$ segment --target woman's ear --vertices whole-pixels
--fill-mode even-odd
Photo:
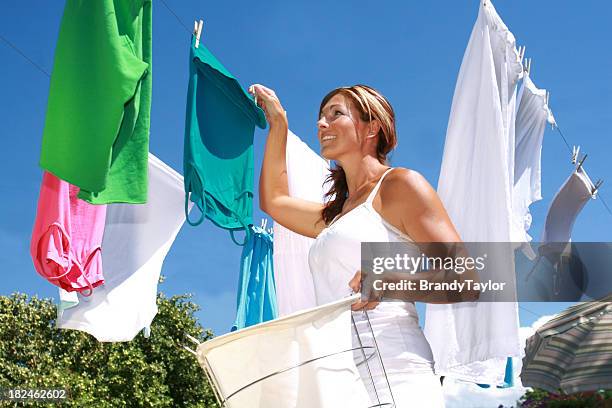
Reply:
[[[381,128],[380,122],[378,120],[374,119],[369,122],[368,129],[367,138],[372,138],[377,136]]]

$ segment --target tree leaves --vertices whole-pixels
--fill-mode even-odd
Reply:
[[[200,308],[190,300],[191,296],[183,295],[167,298],[162,294],[158,295],[157,303],[159,311],[152,324],[150,338],[146,338],[140,333],[132,342],[118,343],[101,343],[85,332],[55,329],[56,308],[51,299],[28,298],[25,294],[15,293],[10,296],[0,296],[0,388],[68,388],[70,399],[60,406],[67,407],[195,407],[200,408],[217,407],[213,393],[196,359],[182,348],[185,331],[202,342],[212,337],[212,332],[201,327],[193,314]],[[33,401],[19,406],[38,406]]]

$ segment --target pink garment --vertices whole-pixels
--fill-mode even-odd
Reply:
[[[106,215],[106,205],[93,205],[76,198],[80,189],[48,172],[44,172],[30,247],[30,251],[36,271],[47,280],[67,291],[90,292],[84,295],[90,295],[94,287],[104,284],[102,269],[101,247]]]

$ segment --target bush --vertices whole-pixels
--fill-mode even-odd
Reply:
[[[146,338],[140,333],[132,342],[116,343],[100,343],[93,337],[83,332],[55,328],[56,307],[51,299],[28,298],[25,294],[16,293],[9,296],[0,296],[0,388],[67,388],[69,393],[69,400],[60,405],[66,407],[95,407],[106,408],[129,407],[186,407],[203,408],[216,407],[215,398],[202,370],[193,355],[182,349],[185,331],[202,342],[212,337],[212,332],[201,328],[193,314],[200,308],[186,295],[167,298],[162,294],[158,295],[157,301],[159,312],[152,325],[150,338]],[[32,402],[21,402],[19,406],[37,406]]]

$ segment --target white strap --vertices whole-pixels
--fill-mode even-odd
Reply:
[[[371,204],[379,189],[381,185],[383,180],[385,177],[393,168],[388,168],[383,174],[380,178],[373,190],[371,192],[366,200],[366,203],[370,203]]]

